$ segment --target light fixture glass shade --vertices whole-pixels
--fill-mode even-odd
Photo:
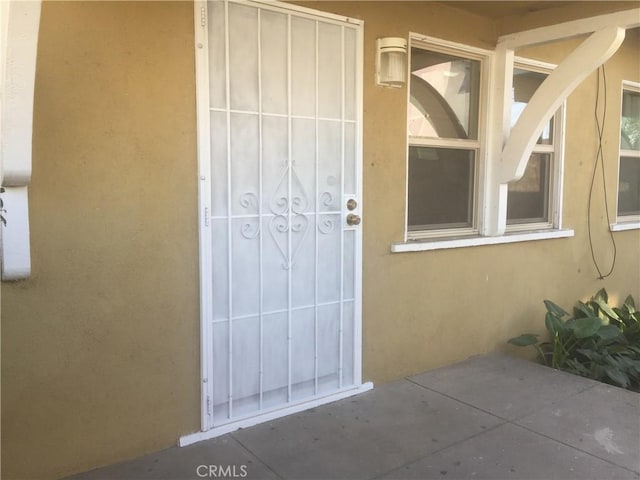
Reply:
[[[405,54],[398,52],[385,52],[382,57],[382,66],[380,74],[380,83],[392,84],[400,86],[405,83]]]
[[[406,70],[407,42],[404,38],[391,37],[386,38],[377,39],[376,60],[377,84],[390,87],[400,87],[404,85],[406,81]]]

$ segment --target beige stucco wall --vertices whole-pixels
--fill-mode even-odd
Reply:
[[[35,97],[33,178],[30,189],[33,276],[25,282],[2,284],[2,478],[51,478],[132,457],[174,444],[179,436],[199,428],[199,334],[196,191],[195,113],[192,3],[45,2],[42,14]],[[363,329],[364,378],[379,383],[496,349],[509,350],[504,340],[523,331],[542,331],[542,299],[551,298],[567,306],[605,286],[614,297],[632,293],[640,300],[639,231],[616,232],[617,262],[612,277],[597,281],[589,250],[586,217],[589,184],[596,152],[594,119],[595,75],[591,75],[567,102],[564,225],[576,231],[575,238],[416,253],[390,254],[390,244],[403,238],[405,198],[406,90],[381,89],[373,84],[374,39],[383,36],[406,36],[411,31],[486,48],[492,47],[501,26],[487,19],[429,3],[313,2],[313,7],[365,19],[364,84],[364,242]],[[620,83],[622,78],[640,81],[637,34],[607,63],[608,111],[604,149],[611,214],[615,206]],[[613,255],[603,211],[602,186],[597,178],[594,199],[593,232],[597,258],[607,267]],[[576,41],[528,52],[535,58],[559,63]]]
[[[171,445],[180,433],[195,429],[199,421],[199,351],[194,68],[192,6],[188,1],[153,6],[142,3],[44,2],[42,10],[35,93],[33,171],[30,194],[32,277],[28,281],[2,284],[2,478],[55,477]]]
[[[593,115],[596,74],[591,75],[567,101],[567,110],[564,206],[564,226],[576,230],[574,238],[436,251],[393,254],[389,250],[392,242],[402,241],[404,231],[406,143],[406,89],[385,89],[373,85],[375,38],[390,36],[405,36],[414,32],[490,49],[502,25],[449,7],[425,6],[423,13],[414,3],[365,5],[355,2],[309,2],[303,3],[365,20],[364,83],[364,269],[363,330],[364,377],[380,382],[457,361],[470,355],[498,349],[524,355],[504,344],[505,340],[524,331],[543,331],[543,299],[549,298],[567,306],[605,286],[614,297],[631,293],[640,298],[640,231],[619,232],[614,235],[618,252],[615,270],[605,281],[597,280],[589,248],[586,216],[589,186],[597,149]],[[615,218],[621,79],[640,81],[639,43],[637,32],[632,32],[621,48],[607,64],[608,104],[605,144],[604,148],[611,218]],[[592,232],[596,255],[605,273],[612,261],[612,248],[603,208],[603,191],[598,173],[593,200]],[[517,53],[534,59],[560,63],[579,43],[578,39]],[[606,2],[592,2],[592,6],[581,4],[580,16],[588,16],[588,7],[597,15],[612,6]],[[536,13],[528,24],[539,27],[539,17]],[[521,29],[530,28],[520,18]]]

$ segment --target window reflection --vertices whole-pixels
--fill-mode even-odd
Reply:
[[[621,141],[620,148],[624,150],[640,150],[640,93],[631,91],[624,91],[623,96],[621,126]]]
[[[478,139],[478,117],[480,74],[480,62],[412,47],[411,52],[411,71],[409,117],[409,136],[464,139]]]
[[[512,99],[511,120],[510,125],[513,127],[524,110],[534,93],[546,78],[546,74],[514,68]],[[553,117],[544,128],[539,137],[537,143],[540,144],[552,144]]]
[[[533,153],[529,160],[523,176],[520,180],[510,183],[508,189],[507,220],[507,224],[520,223],[531,223],[548,221],[549,178],[551,158],[550,154]]]
[[[640,159],[632,157],[620,157],[619,183],[618,202],[618,214],[623,216],[632,215],[640,215]]]
[[[468,227],[472,225],[473,188],[474,180],[474,151],[442,148],[435,148],[410,146],[409,150],[408,209],[408,226],[410,231],[430,229]]]

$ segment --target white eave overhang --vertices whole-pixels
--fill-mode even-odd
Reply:
[[[506,212],[508,183],[521,179],[540,132],[560,106],[583,80],[605,62],[618,50],[624,39],[626,29],[640,26],[640,8],[582,19],[510,34],[499,37],[491,67],[493,89],[489,109],[489,128],[487,176],[489,189],[485,201],[482,230],[483,235],[494,236],[503,235],[506,227]],[[513,128],[509,127],[512,82],[515,50],[587,35],[586,39],[551,72],[532,97]]]

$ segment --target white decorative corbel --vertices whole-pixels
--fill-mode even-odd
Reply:
[[[27,185],[30,181],[31,173],[33,108],[37,45],[41,6],[41,0],[14,1],[1,1],[0,12],[0,183],[6,192],[2,193],[5,223],[0,225],[0,240],[2,275],[2,280],[14,280],[26,278],[30,275],[30,250]]]
[[[487,188],[484,200],[482,234],[489,236],[503,235],[506,227],[506,218],[508,183],[520,179],[524,173],[529,159],[541,131],[556,111],[581,82],[615,53],[623,42],[626,28],[632,28],[640,25],[640,9],[626,11],[549,26],[501,37],[498,43],[492,63],[492,92],[489,110],[489,135],[487,147]],[[518,48],[547,43],[586,34],[591,34],[552,71],[533,95],[513,128],[509,132],[509,123],[511,103],[511,84],[513,73],[513,53]]]
[[[535,92],[512,129],[503,150],[501,161],[501,171],[500,182],[505,183],[519,179],[523,176],[526,166],[540,133],[559,107],[583,80],[611,57],[619,48],[625,37],[625,29],[617,27],[610,27],[594,33],[590,36],[580,45],[552,72],[548,76]]]
[[[7,220],[7,225],[2,225],[2,280],[16,280],[28,278],[31,272],[29,215],[28,206],[28,186],[21,187],[5,187],[5,191],[2,195],[4,211],[3,215]]]

